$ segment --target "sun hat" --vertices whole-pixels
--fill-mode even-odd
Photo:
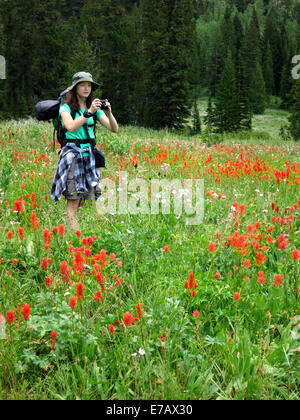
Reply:
[[[92,83],[92,90],[94,90],[98,88],[99,86],[99,84],[93,81],[92,75],[90,73],[81,71],[82,72],[78,72],[72,76],[72,84],[67,90],[69,91],[73,89],[78,83],[83,82],[88,82]]]

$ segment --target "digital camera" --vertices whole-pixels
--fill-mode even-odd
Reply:
[[[104,99],[100,99],[101,105],[101,109],[108,109],[108,105],[107,107],[106,103],[107,102],[106,99],[102,100]]]

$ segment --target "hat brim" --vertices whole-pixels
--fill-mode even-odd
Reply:
[[[67,91],[73,90],[78,83],[84,82],[88,82],[92,84],[92,89],[93,91],[97,89],[99,86],[99,84],[93,81],[89,80],[85,79],[87,78],[84,78],[80,79],[74,83],[74,84],[67,88]]]

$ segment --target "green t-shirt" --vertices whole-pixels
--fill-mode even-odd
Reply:
[[[82,125],[79,129],[74,132],[72,132],[66,131],[66,139],[70,140],[70,144],[73,140],[79,139],[83,139],[87,138],[85,130],[83,126]],[[91,117],[87,120],[86,124],[88,125],[88,132],[91,139],[95,138],[93,125],[94,127],[94,121],[93,117]],[[68,104],[64,104],[60,106],[59,113],[59,117],[61,117],[61,113],[65,111],[70,113],[71,115],[71,109],[69,105]],[[83,115],[84,111],[84,110],[80,109],[79,112],[76,112],[75,119]],[[105,113],[101,110],[97,110],[96,115],[98,121],[100,117],[100,116],[104,114]],[[80,147],[85,149],[86,145],[87,144],[81,144]],[[83,156],[87,156],[89,155],[85,153]],[[64,128],[64,125],[62,121],[62,125]]]

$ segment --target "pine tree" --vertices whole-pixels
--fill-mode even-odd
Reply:
[[[239,128],[238,123],[236,119],[236,114],[237,104],[236,100],[237,94],[235,69],[232,61],[231,54],[228,54],[227,59],[226,57],[223,73],[222,71],[220,82],[217,88],[215,101],[212,112],[212,119],[213,127],[214,131],[218,133],[234,131]]]
[[[266,104],[266,91],[265,84],[261,67],[261,66],[257,61],[255,68],[254,68],[250,78],[250,85],[249,96],[252,112],[256,114],[263,114],[265,110]]]
[[[197,104],[197,100],[195,99],[193,104],[192,113],[192,119],[193,125],[192,130],[192,134],[200,134],[202,130],[201,125],[201,119],[199,113],[198,105]]]
[[[250,130],[252,122],[252,115],[251,106],[249,98],[249,91],[247,87],[245,76],[242,64],[239,62],[236,72],[236,79],[237,83],[236,87],[237,91],[236,100],[236,118],[238,129],[245,130]]]
[[[96,79],[98,75],[95,75],[95,57],[93,53],[91,45],[88,39],[89,38],[88,31],[85,24],[79,34],[81,34],[76,43],[74,44],[73,53],[69,62],[68,63],[68,69],[66,73],[67,80],[69,80],[69,85],[72,78],[72,76],[77,72],[81,71],[85,71],[91,73]]]
[[[273,65],[272,54],[269,43],[268,43],[266,52],[265,53],[263,63],[263,72],[266,89],[267,100],[269,101],[270,96],[275,94],[275,87],[273,69]]]
[[[292,93],[292,98],[289,119],[289,130],[292,136],[297,142],[300,138],[300,79],[299,79],[295,81],[295,82]]]
[[[212,98],[210,94],[208,101],[206,112],[206,114],[204,118],[204,122],[208,131],[209,132],[213,130],[214,124],[214,116],[213,111]]]
[[[261,64],[261,41],[257,17],[255,12],[253,15],[249,24],[246,31],[241,50],[241,58],[244,68],[245,76],[249,87],[250,85],[250,81],[251,75],[255,67],[257,62]]]
[[[193,15],[192,0],[162,0],[157,8],[153,7],[153,2],[149,0],[143,0],[142,5],[143,69],[144,67],[142,92],[144,104],[140,117],[143,125],[155,128],[181,128],[189,115],[190,96],[192,93],[190,89],[191,65],[194,54],[195,29]]]
[[[279,96],[281,78],[281,74],[283,65],[283,53],[282,49],[280,25],[278,13],[275,11],[274,7],[272,7],[266,19],[264,34],[264,49],[266,50],[269,43],[272,55],[273,67],[273,71],[275,87],[275,95]]]

